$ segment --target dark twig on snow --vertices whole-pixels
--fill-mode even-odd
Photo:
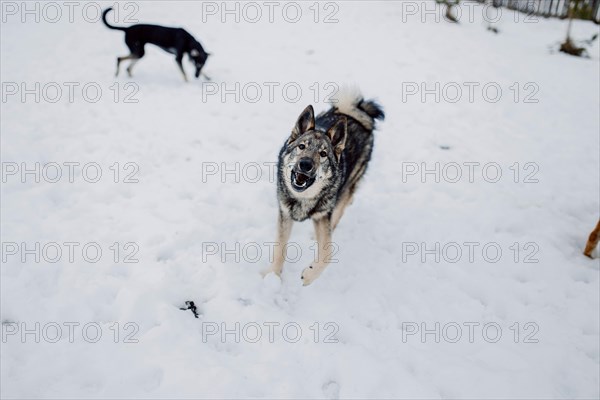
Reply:
[[[179,309],[184,310],[188,310],[188,309],[192,311],[195,317],[195,318],[199,318],[199,313],[197,312],[197,308],[194,303],[193,301],[186,301],[185,304],[188,307],[183,307]]]
[[[460,2],[460,0],[436,0],[437,4],[442,4],[446,6],[446,9],[445,16],[447,20],[454,23],[458,23],[459,22],[452,11],[454,6],[457,6]]]
[[[581,57],[586,55],[587,53],[585,48],[576,46],[571,38],[571,30],[574,17],[577,8],[579,4],[579,0],[573,0],[570,5],[568,15],[569,20],[567,30],[567,36],[565,42],[562,43],[559,50],[560,51],[570,55]]]

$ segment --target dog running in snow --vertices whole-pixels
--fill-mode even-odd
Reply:
[[[149,43],[158,46],[167,52],[175,55],[177,63],[185,81],[188,81],[182,62],[184,54],[188,54],[190,60],[196,68],[195,77],[199,77],[210,53],[205,52],[202,46],[192,35],[182,28],[174,28],[155,25],[143,24],[138,24],[127,27],[119,27],[108,24],[107,15],[113,8],[108,8],[103,13],[102,18],[104,23],[109,29],[125,31],[125,42],[130,51],[129,55],[117,58],[117,65],[116,76],[118,76],[121,62],[131,60],[130,64],[127,68],[127,73],[131,77],[133,67],[145,54],[145,45]],[[205,74],[204,76],[210,80]]]
[[[301,278],[305,286],[313,282],[324,270],[330,261],[333,247],[331,240],[332,233],[338,224],[346,207],[351,203],[358,184],[365,172],[373,150],[375,119],[384,120],[384,113],[380,105],[372,100],[364,100],[360,94],[348,90],[337,98],[328,111],[322,113],[315,118],[313,106],[309,105],[301,114],[279,153],[278,164],[277,191],[279,208],[277,241],[274,246],[273,263],[265,273],[273,272],[280,276],[285,258],[285,248],[290,236],[293,221],[303,221],[312,218],[318,247],[316,261],[302,272]]]

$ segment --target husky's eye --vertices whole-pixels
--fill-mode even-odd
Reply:
[[[304,150],[306,146],[303,144],[301,144],[297,147],[301,150]]]
[[[320,152],[320,156],[324,158],[327,157],[327,152],[323,150]]]

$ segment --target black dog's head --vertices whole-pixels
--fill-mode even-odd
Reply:
[[[205,52],[201,45],[198,42],[195,47],[190,51],[190,59],[194,64],[196,69],[195,74],[195,78],[199,78],[199,77],[208,57],[210,54]]]

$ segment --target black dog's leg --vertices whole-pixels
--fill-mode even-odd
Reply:
[[[135,64],[143,57],[135,54],[130,54],[130,55],[122,57],[118,57],[117,60],[117,68],[116,72],[115,77],[118,77],[120,68],[120,63],[127,60],[133,60],[127,68],[127,72],[129,77],[131,77],[132,69]]]
[[[136,55],[132,54],[130,54],[130,55],[122,57],[117,57],[117,72],[115,73],[115,77],[119,76],[119,67],[120,67],[122,62],[125,61],[130,60],[134,60],[138,58]]]
[[[178,53],[177,58],[176,56],[176,61],[183,76],[185,82],[189,82],[188,81],[182,62],[183,58],[183,53]]]
[[[132,60],[131,64],[127,67],[128,76],[131,77],[132,69],[133,67],[145,54],[144,44],[132,40],[128,37],[126,37],[125,41],[131,53],[127,56],[117,58],[117,66],[116,77],[119,73],[120,62],[128,60]]]
[[[121,62],[127,60],[135,58],[136,57],[132,54],[130,54],[130,55],[122,57],[118,57],[117,60],[117,66],[116,70],[115,77],[118,77],[119,73],[120,67]]]
[[[132,76],[132,70],[135,65],[140,59],[142,57],[135,57],[137,58],[133,58],[130,64],[127,68],[127,72],[129,77],[131,78]]]

